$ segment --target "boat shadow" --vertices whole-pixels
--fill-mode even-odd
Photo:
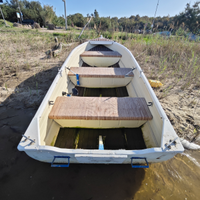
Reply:
[[[16,149],[18,144],[21,139],[21,135],[24,133],[37,110],[37,109],[51,84],[57,72],[57,67],[50,70],[41,72],[27,79],[19,85],[17,86],[19,92],[10,95],[0,106],[0,148],[1,152],[0,167],[0,183],[1,191],[0,198],[5,200],[8,199],[16,199],[16,197],[22,200],[25,199],[81,199],[89,200],[98,199],[133,199],[135,194],[139,189],[145,176],[145,169],[132,169],[130,164],[128,165],[95,165],[71,164],[69,168],[51,168],[50,164],[37,161],[29,157],[24,152],[20,152]],[[39,87],[35,89],[35,77],[37,77],[37,82],[40,83]],[[49,77],[45,82],[44,77]],[[31,92],[26,87],[32,88]],[[19,96],[22,92],[24,96]],[[50,72],[51,76],[48,76]]]

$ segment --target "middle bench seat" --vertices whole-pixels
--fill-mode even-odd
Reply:
[[[139,127],[149,120],[153,118],[148,107],[144,98],[140,98],[124,97],[120,98],[114,97],[57,97],[53,107],[49,115],[49,119],[54,119],[57,123],[63,127],[69,127],[92,128],[132,128]]]
[[[134,75],[131,68],[106,68],[86,67],[71,67],[69,72],[68,75],[71,81],[76,85],[77,85],[76,74],[80,75],[79,76],[79,82],[81,87],[94,88],[107,88],[122,87],[127,85],[133,79]]]

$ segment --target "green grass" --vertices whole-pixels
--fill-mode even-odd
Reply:
[[[53,36],[59,36],[64,37],[68,37],[69,34],[67,33],[53,33]]]
[[[2,19],[0,19],[0,27],[6,26],[5,25],[4,20]],[[13,27],[13,23],[10,22],[5,20],[7,25],[10,25],[8,26]]]

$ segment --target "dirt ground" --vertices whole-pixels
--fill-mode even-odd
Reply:
[[[80,33],[82,29],[82,28],[77,27],[73,29],[73,32],[70,26],[67,31],[66,31],[64,27],[63,28],[61,27],[59,28],[55,28],[55,30],[49,30],[46,28],[44,28],[34,29],[37,30],[40,32],[47,33],[67,33],[74,32],[76,34],[80,34]],[[23,29],[31,29],[33,28],[26,26],[24,26],[19,28]]]
[[[165,98],[160,100],[160,102],[167,115],[179,137],[185,138],[186,139],[191,142],[195,142],[196,144],[200,144],[200,136],[197,132],[200,126],[200,101],[199,103],[200,98],[199,91],[197,90],[188,90],[186,91],[178,91]],[[156,94],[160,92],[156,91]]]

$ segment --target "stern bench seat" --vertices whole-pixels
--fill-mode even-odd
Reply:
[[[71,81],[76,85],[77,83],[76,74],[80,75],[79,76],[79,82],[81,87],[94,88],[106,88],[121,87],[125,86],[130,82],[131,82],[134,76],[134,75],[131,68],[106,68],[86,67],[71,67],[69,72],[68,75]]]
[[[85,51],[80,55],[83,61],[89,65],[92,66],[103,67],[107,67],[115,64],[119,61],[122,56],[121,54],[116,51]]]
[[[132,128],[139,127],[149,120],[153,118],[148,107],[144,98],[138,98],[124,97],[120,98],[114,97],[57,97],[55,102],[49,115],[49,118],[54,120],[63,127],[69,127],[92,128],[121,128],[123,127],[128,128]]]

